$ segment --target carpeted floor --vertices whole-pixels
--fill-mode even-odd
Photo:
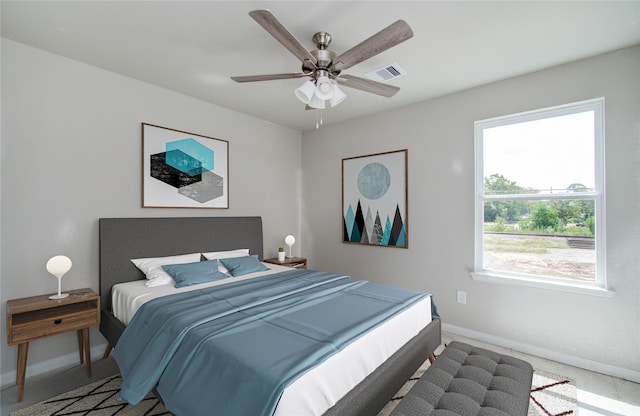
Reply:
[[[13,412],[10,416],[69,416],[73,415],[94,416],[166,416],[171,415],[157,399],[151,394],[136,406],[131,406],[118,400],[118,396],[121,380],[119,376],[113,376],[90,384],[21,410]],[[536,370],[534,374],[531,398],[528,416],[556,416],[577,415],[578,411],[576,387],[574,381],[552,373]],[[387,416],[429,366],[428,360],[400,390],[377,416]]]

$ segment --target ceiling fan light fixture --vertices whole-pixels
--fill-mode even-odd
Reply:
[[[297,88],[294,92],[296,96],[301,102],[305,104],[309,104],[313,97],[316,89],[316,86],[313,80],[306,80],[301,86]]]

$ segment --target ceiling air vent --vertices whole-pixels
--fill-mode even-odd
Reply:
[[[366,73],[365,76],[370,79],[376,81],[387,81],[406,75],[406,71],[404,70],[395,63],[385,66],[376,70]]]

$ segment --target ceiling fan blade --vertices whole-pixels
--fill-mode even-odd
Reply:
[[[317,61],[315,57],[285,28],[269,10],[256,10],[249,12],[250,16],[268,32],[279,42],[292,53],[301,61],[303,62],[307,60],[311,62],[315,65]]]
[[[403,20],[399,20],[345,52],[336,57],[333,61],[334,62],[333,69],[341,71],[357,64],[401,43],[402,42],[413,37],[413,32],[407,23]]]
[[[308,74],[302,73],[284,73],[280,74],[257,75],[247,76],[232,76],[231,79],[237,82],[248,82],[263,81],[285,79],[299,78],[303,77],[308,76]]]
[[[345,74],[341,74],[336,80],[340,85],[387,97],[391,97],[397,93],[400,89],[399,87],[378,82],[367,79]]]

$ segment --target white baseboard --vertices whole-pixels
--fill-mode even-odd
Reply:
[[[27,362],[26,378],[27,378],[44,374],[48,372],[74,366],[79,364],[79,358],[77,350],[76,352],[31,365]],[[0,374],[0,388],[4,389],[5,388],[15,384],[17,370],[16,369]],[[103,354],[107,345],[106,341],[105,343],[97,345],[93,345],[91,349],[92,353],[91,358],[92,362],[102,358]]]
[[[508,339],[494,336],[448,324],[442,322],[442,330],[451,333],[506,348],[573,366],[611,376],[628,380],[636,383],[640,383],[640,372],[607,364],[569,355],[555,351],[522,343]]]

